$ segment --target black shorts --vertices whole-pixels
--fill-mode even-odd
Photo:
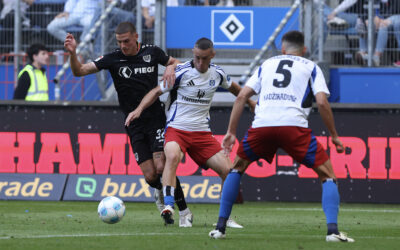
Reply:
[[[142,121],[138,121],[132,124],[131,123],[129,127],[125,127],[130,139],[131,144],[137,163],[140,164],[145,161],[153,158],[153,153],[163,151],[164,140],[165,118],[158,118],[150,119]]]

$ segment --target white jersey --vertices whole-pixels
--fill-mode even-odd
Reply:
[[[253,128],[275,126],[291,126],[308,127],[308,116],[311,110],[313,98],[319,92],[323,92],[330,95],[322,72],[318,65],[311,61],[303,57],[288,55],[283,55],[270,58],[263,63],[247,82],[246,85],[254,90],[260,96],[255,111],[255,117],[252,126]]]
[[[209,122],[210,118],[209,111],[214,94],[218,87],[228,89],[232,83],[229,76],[218,66],[212,63],[206,73],[202,73],[198,72],[191,61],[178,65],[175,71],[176,73],[176,80],[174,86],[171,88],[164,88],[163,83],[159,84],[163,93],[170,91],[167,103],[166,104],[167,126],[186,131],[210,131]]]

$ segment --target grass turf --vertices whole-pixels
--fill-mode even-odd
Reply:
[[[0,249],[145,249],[254,249],[339,249],[345,247],[349,249],[398,249],[398,240],[400,240],[400,205],[348,204],[342,204],[339,216],[339,230],[347,232],[355,239],[356,243],[326,243],[324,238],[326,231],[325,218],[319,203],[246,202],[245,204],[234,206],[233,215],[237,222],[244,225],[245,229],[227,229],[227,239],[217,240],[208,238],[208,232],[213,229],[212,224],[217,221],[219,205],[213,204],[189,204],[190,208],[194,214],[194,224],[192,228],[178,228],[178,215],[175,215],[175,225],[165,227],[154,204],[148,203],[126,203],[126,214],[122,221],[113,225],[103,223],[97,216],[97,202],[56,202],[22,201],[0,201]]]

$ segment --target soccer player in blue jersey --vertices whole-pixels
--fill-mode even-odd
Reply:
[[[337,220],[340,200],[336,178],[330,161],[322,146],[316,139],[308,125],[307,117],[311,110],[314,96],[323,121],[330,133],[332,141],[339,153],[343,152],[344,148],[336,130],[333,115],[327,99],[328,91],[321,69],[313,62],[303,57],[306,50],[304,46],[304,37],[302,33],[297,31],[290,31],[282,37],[282,55],[270,58],[263,63],[257,72],[253,74],[239,94],[234,104],[231,115],[228,130],[224,138],[222,145],[226,153],[230,152],[236,139],[236,130],[246,100],[254,94],[259,94],[259,99],[256,106],[254,120],[250,128],[239,146],[233,168],[228,175],[224,184],[220,204],[219,218],[216,228],[209,233],[210,238],[225,238],[226,222],[230,215],[232,207],[238,193],[241,176],[252,162],[262,158],[271,163],[278,148],[282,148],[298,162],[303,164],[312,169],[317,173],[322,185],[322,206],[326,217],[328,232],[326,236],[326,242],[354,242],[354,240],[338,230]]]

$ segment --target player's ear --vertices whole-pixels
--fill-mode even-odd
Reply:
[[[214,58],[216,54],[216,52],[213,48],[211,58]]]

